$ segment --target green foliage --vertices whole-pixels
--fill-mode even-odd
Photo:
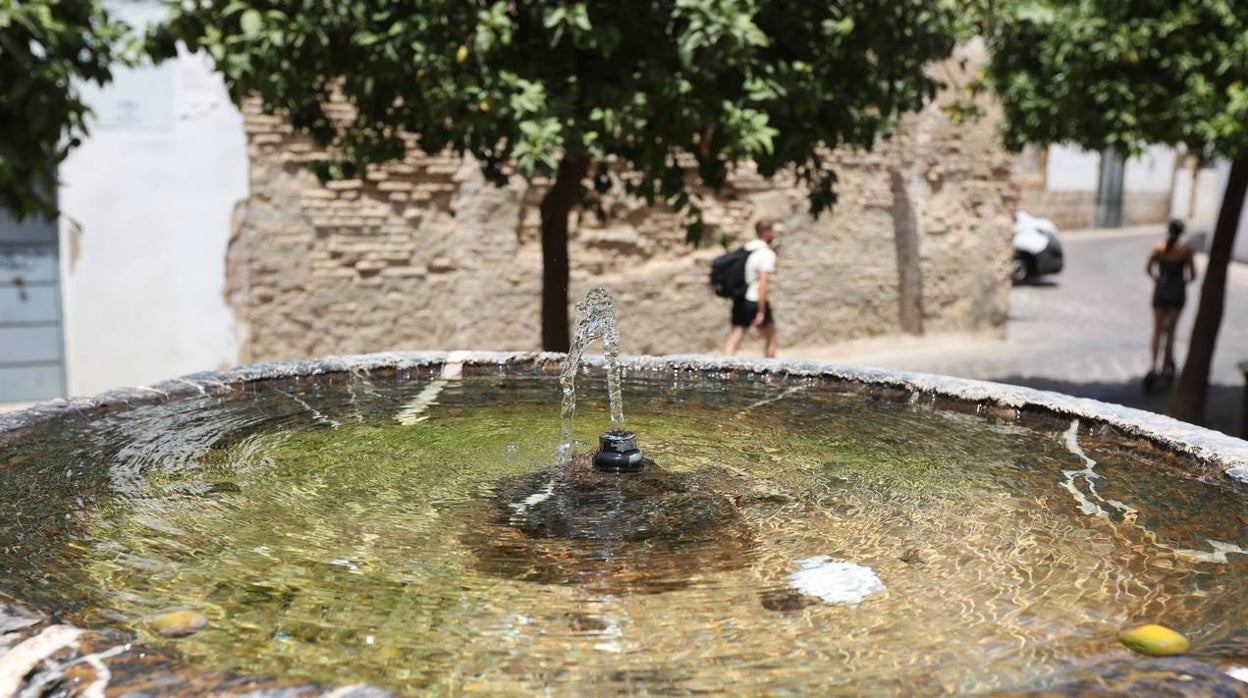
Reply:
[[[967,0],[979,4],[992,55],[988,74],[1002,101],[1007,124],[1006,144],[1017,149],[1029,142],[1071,142],[1093,150],[1112,149],[1132,155],[1148,144],[1182,145],[1204,158],[1224,157],[1234,161],[1215,228],[1190,347],[1171,408],[1176,419],[1200,423],[1203,419],[1212,354],[1223,312],[1226,276],[1248,178],[1248,3],[1233,0]]]
[[[110,65],[133,60],[122,44],[128,28],[108,17],[98,0],[0,0],[0,113],[0,205],[19,219],[36,213],[50,218],[57,214],[55,168],[81,140],[87,129],[88,108],[81,100],[75,85],[87,80],[102,85],[111,79]]]
[[[175,38],[211,53],[236,100],[258,94],[266,111],[287,115],[295,127],[336,148],[359,166],[402,156],[404,132],[417,135],[424,151],[471,153],[495,182],[515,173],[528,177],[553,176],[562,157],[588,157],[596,195],[618,186],[650,202],[666,202],[698,218],[689,196],[691,167],[701,184],[718,188],[736,163],[754,162],[765,176],[792,165],[812,190],[812,210],[817,213],[833,203],[834,175],[822,159],[822,148],[841,145],[870,147],[878,136],[889,133],[903,112],[920,108],[939,86],[923,67],[950,54],[962,13],[958,0],[854,0],[815,4],[802,0],[640,0],[624,3],[601,0],[508,0],[468,3],[444,0],[201,0],[173,4],[169,27],[152,35],[150,46],[158,56],[173,56]],[[337,94],[357,109],[349,123],[334,122],[324,108]],[[630,169],[637,176],[609,177],[618,168]]]
[[[1185,144],[1196,153],[1233,157],[1248,152],[1248,3],[1225,0],[1132,0],[1120,2],[1091,2],[1087,0],[1018,0],[991,3],[996,14],[987,25],[992,54],[989,75],[1006,109],[1008,145],[1018,149],[1028,142],[1073,142],[1094,150],[1110,147],[1131,153],[1150,143]]]

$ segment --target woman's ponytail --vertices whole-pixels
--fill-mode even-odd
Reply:
[[[1184,231],[1185,227],[1184,223],[1180,220],[1176,218],[1169,221],[1167,234],[1167,238],[1165,246],[1166,251],[1171,250]]]

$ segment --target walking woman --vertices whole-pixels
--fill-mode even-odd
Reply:
[[[1150,392],[1158,377],[1172,378],[1175,372],[1174,349],[1174,335],[1178,319],[1186,299],[1186,285],[1196,278],[1193,249],[1177,241],[1186,228],[1181,220],[1173,219],[1169,222],[1166,241],[1154,243],[1145,270],[1155,283],[1152,302],[1154,319],[1151,343],[1151,361],[1149,371],[1145,378],[1145,391]]]

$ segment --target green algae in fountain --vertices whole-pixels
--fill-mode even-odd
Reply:
[[[398,355],[245,373],[224,390],[65,412],[59,420],[26,423],[0,441],[0,591],[81,626],[116,628],[200,668],[344,686],[365,682],[401,694],[529,694],[958,695],[1045,691],[1074,694],[1110,680],[1148,694],[1170,689],[1234,691],[1238,683],[1225,674],[1244,664],[1248,525],[1242,518],[1246,486],[1184,455],[1090,419],[1046,414],[1027,421],[1011,410],[940,409],[920,393],[873,387],[863,373],[725,361],[621,359],[620,383],[630,402],[630,424],[662,462],[633,475],[597,472],[587,452],[551,459],[562,444],[589,443],[612,414],[604,360],[583,356],[576,424],[561,422],[565,361],[524,355],[450,356],[412,359]],[[1153,623],[1173,628],[1191,641],[1184,657],[1145,658],[1120,643],[1120,631]],[[198,633],[167,639],[151,621],[176,608],[202,614]]]

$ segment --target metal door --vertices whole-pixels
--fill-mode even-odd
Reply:
[[[0,209],[0,402],[25,402],[64,396],[66,392],[61,306],[57,223],[37,217],[19,222]]]
[[[1125,170],[1125,162],[1115,149],[1109,148],[1102,152],[1099,184],[1094,222],[1094,226],[1100,228],[1110,228],[1122,226],[1123,189]]]

